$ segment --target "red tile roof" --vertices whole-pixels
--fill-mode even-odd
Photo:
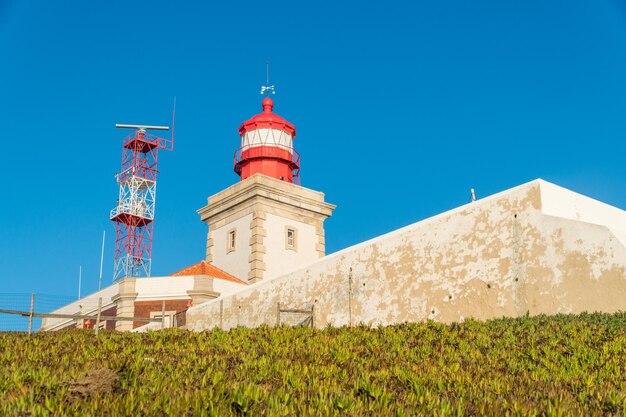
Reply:
[[[187,267],[170,275],[171,276],[205,275],[207,275],[216,278],[239,283],[247,285],[247,283],[208,263],[203,259],[202,261],[193,265]]]

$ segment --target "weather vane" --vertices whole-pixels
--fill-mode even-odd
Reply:
[[[275,85],[270,85],[269,82],[269,64],[270,63],[266,62],[266,81],[265,85],[262,85],[261,89],[260,94],[266,94],[267,97],[271,94],[275,94]]]

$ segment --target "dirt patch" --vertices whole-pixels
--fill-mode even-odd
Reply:
[[[102,369],[89,370],[81,377],[70,381],[65,384],[69,387],[70,397],[78,399],[82,399],[98,393],[103,394],[109,394],[114,392],[118,386],[119,376],[115,371],[105,368],[101,368]]]

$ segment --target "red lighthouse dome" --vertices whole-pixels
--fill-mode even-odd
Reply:
[[[235,154],[234,163],[234,170],[243,180],[257,173],[290,182],[294,182],[294,176],[297,181],[300,164],[300,157],[293,147],[293,141],[296,135],[295,126],[277,114],[273,113],[274,102],[271,98],[267,97],[262,100],[263,112],[254,116],[240,125],[239,130],[241,145]]]

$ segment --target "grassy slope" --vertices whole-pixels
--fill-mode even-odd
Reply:
[[[193,333],[177,330],[140,334],[103,333],[97,340],[91,332],[73,331],[33,335],[0,332],[0,415],[199,415],[417,415],[503,415],[508,411],[512,415],[624,415],[626,408],[626,313],[508,319],[448,325],[425,323],[376,328],[360,327],[316,330],[305,328],[265,328]],[[98,386],[81,379],[88,370],[104,370]],[[106,369],[113,370],[113,380],[107,381]]]

